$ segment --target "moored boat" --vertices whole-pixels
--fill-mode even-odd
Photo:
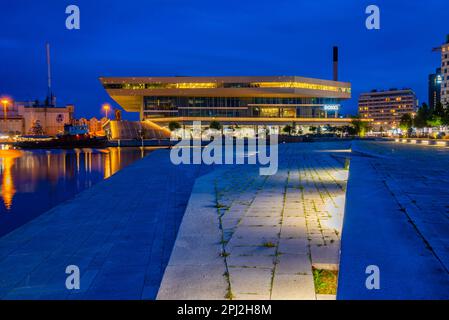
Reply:
[[[88,132],[86,126],[80,126],[66,125],[64,129],[64,133],[55,137],[40,135],[27,135],[18,137],[14,143],[13,146],[23,149],[45,149],[62,148],[66,149],[77,148],[102,148],[107,147],[108,141],[106,137],[101,137],[91,136]]]

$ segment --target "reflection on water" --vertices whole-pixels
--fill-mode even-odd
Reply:
[[[151,152],[155,148],[117,148],[95,149],[55,150],[36,150],[30,151],[9,149],[8,146],[0,145],[0,237],[60,203],[71,198],[76,194],[98,182],[111,176],[121,169]]]

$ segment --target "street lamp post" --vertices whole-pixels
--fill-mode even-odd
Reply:
[[[104,110],[106,115],[106,119],[109,120],[108,117],[108,113],[110,110],[110,105],[106,103],[103,105],[103,110]]]
[[[5,124],[6,126],[7,114],[7,106],[10,102],[10,100],[5,98],[1,100],[1,103],[3,104],[3,108],[4,116]]]

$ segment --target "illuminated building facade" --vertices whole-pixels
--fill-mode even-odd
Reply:
[[[99,78],[105,89],[112,98],[128,112],[139,112],[141,121],[147,120],[157,123],[166,124],[171,121],[178,121],[187,124],[197,120],[209,121],[216,120],[224,124],[238,124],[300,123],[337,124],[343,123],[347,124],[349,120],[338,118],[338,112],[342,101],[351,98],[351,83],[291,76],[280,77],[151,77],[129,78]]]
[[[11,104],[13,105],[7,107],[6,112],[2,109],[0,111],[0,132],[7,134],[31,134],[34,128],[38,126],[42,128],[43,134],[50,135],[55,135],[64,132],[64,125],[72,122],[74,110],[74,105],[69,105],[62,107],[51,106],[39,103],[38,101],[30,102],[21,102],[17,101]]]
[[[373,91],[369,93],[362,93],[359,98],[358,106],[360,115],[362,119],[373,119],[372,126],[374,131],[387,130],[397,128],[399,125],[401,117],[405,114],[410,114],[414,115],[416,113],[418,103],[415,92],[410,89],[405,89],[399,90],[394,89],[387,91]]]
[[[105,133],[103,128],[104,124],[108,121],[108,119],[104,117],[100,119],[95,118],[97,117],[93,117],[89,119],[83,118],[81,118],[74,120],[74,124],[87,126],[89,133],[92,135],[104,136]]]
[[[441,100],[444,105],[445,105],[449,104],[449,35],[448,38],[446,42],[447,43],[442,46],[442,56],[441,60],[442,66],[442,74],[441,95]]]
[[[441,68],[438,68],[434,74],[430,74],[429,77],[429,93],[428,100],[430,109],[434,110],[437,104],[437,103],[441,101],[441,89],[442,79]]]
[[[449,105],[449,35],[447,35],[446,38],[446,42],[440,46],[436,48],[433,50],[441,53],[441,75],[442,79],[441,86],[441,103],[445,106]]]

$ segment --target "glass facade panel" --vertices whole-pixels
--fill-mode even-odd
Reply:
[[[141,83],[123,83],[119,84],[115,83],[109,84],[111,83],[104,84],[104,89],[124,89],[131,90],[154,89],[204,89],[227,88],[281,88],[304,89],[335,92],[351,93],[351,87],[344,87],[329,85],[318,84],[318,83],[283,81],[285,82],[267,82],[237,83],[215,82],[195,82],[163,83],[159,82]]]
[[[297,117],[305,118],[325,116],[324,105],[339,103],[338,99],[322,98],[301,98],[257,97],[253,98],[231,97],[191,97],[169,96],[146,96],[144,99],[144,117],[168,117],[172,116],[193,117],[276,117],[292,118]]]

